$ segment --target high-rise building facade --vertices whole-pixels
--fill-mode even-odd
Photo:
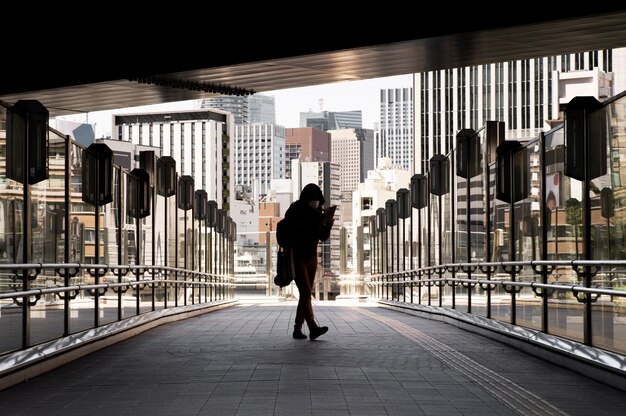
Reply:
[[[396,88],[394,89],[384,89],[380,90],[380,124],[376,135],[375,156],[377,161],[380,158],[390,158],[394,165],[401,167],[403,169],[410,170],[413,158],[413,145],[414,141],[413,132],[413,88]]]
[[[414,74],[415,102],[415,147],[413,173],[427,173],[430,158],[438,154],[447,155],[456,145],[456,134],[462,129],[481,130],[489,121],[503,124],[505,139],[523,142],[535,138],[541,133],[563,123],[563,107],[576,96],[592,96],[601,101],[621,92],[615,88],[625,78],[626,68],[623,49],[591,51],[443,70]],[[457,200],[463,202],[456,207],[456,226],[459,233],[456,255],[464,261],[479,261],[490,255],[494,258],[505,258],[503,241],[490,253],[485,253],[484,211],[483,202],[484,177],[477,175],[469,179],[469,187],[461,186],[455,190]],[[554,205],[563,207],[566,201],[558,196],[571,192],[571,180],[557,171],[546,176],[547,191],[555,197]],[[539,155],[529,151],[529,194],[538,197],[541,185],[538,174],[540,164]],[[506,229],[504,214],[494,214],[493,225],[500,230]],[[436,235],[434,250],[442,248]],[[473,206],[468,212],[466,206],[468,199]],[[560,256],[567,256],[572,253],[561,251]]]
[[[248,123],[276,124],[275,103],[275,97],[261,94],[255,94],[248,96]]]
[[[315,128],[323,131],[344,129],[351,128],[362,128],[362,114],[361,110],[356,110],[352,111],[334,112],[329,111],[311,112],[300,112],[300,127],[306,127]]]
[[[351,201],[353,191],[357,189],[359,184],[366,178],[368,171],[374,169],[374,157],[373,153],[374,149],[374,134],[373,130],[367,129],[352,129],[330,130],[328,132],[331,136],[331,161],[340,166],[340,188],[342,197],[342,201]]]
[[[481,129],[489,120],[505,122],[506,138],[523,140],[535,137],[541,131],[550,129],[553,122],[560,119],[559,97],[568,92],[559,90],[559,81],[565,81],[567,74],[597,70],[607,73],[614,73],[614,92],[602,86],[597,89],[597,99],[602,100],[626,88],[624,73],[626,69],[625,49],[600,50],[449,69],[414,74],[414,87],[416,91],[414,116],[415,126],[414,173],[426,173],[429,159],[436,154],[447,154],[454,146],[455,134],[462,128]]]
[[[217,110],[192,110],[190,111],[126,114],[113,116],[113,140],[125,141],[136,145],[147,146],[159,149],[162,156],[171,156],[176,162],[176,171],[181,175],[189,175],[194,178],[194,188],[207,191],[209,200],[215,200],[223,208],[229,210],[229,196],[233,193],[232,186],[229,153],[223,150],[230,146],[230,129],[232,129],[231,114]]]
[[[240,124],[235,126],[234,144],[231,148],[234,158],[234,167],[233,171],[235,184],[250,187],[253,193],[260,196],[265,195],[270,188],[270,181],[275,178],[283,178],[285,174],[285,128],[275,124]]]
[[[217,96],[204,99],[199,102],[199,109],[217,109],[231,113],[235,124],[239,124],[248,122],[249,116],[249,101],[247,96]]]
[[[275,101],[274,97],[261,94],[246,96],[220,96],[203,99],[199,103],[199,108],[204,109],[214,108],[229,112],[233,115],[233,123],[238,124],[252,123],[271,124],[275,124]]]
[[[292,178],[290,160],[297,159],[303,162],[326,161],[331,161],[331,137],[329,133],[315,128],[285,128],[285,159],[287,163],[284,178]]]

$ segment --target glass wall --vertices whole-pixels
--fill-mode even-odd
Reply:
[[[565,123],[531,140],[504,140],[504,127],[499,135],[489,136],[491,130],[484,128],[475,133],[480,154],[473,160],[476,170],[464,174],[462,154],[457,148],[447,155],[436,155],[430,161],[426,176],[429,187],[428,206],[414,212],[412,242],[415,246],[413,303],[451,308],[620,352],[626,351],[626,326],[622,325],[626,300],[624,270],[626,265],[626,192],[622,182],[626,176],[622,161],[626,159],[626,92],[600,105],[582,96],[589,104],[580,120],[578,113],[566,112]],[[394,264],[394,226],[377,236],[385,250],[380,270],[383,282],[403,271],[402,264]],[[375,295],[387,299],[397,299],[384,288]],[[576,127],[568,130],[568,113]],[[411,293],[408,282],[400,293]],[[446,165],[444,174],[440,171],[442,162]]]
[[[220,253],[212,252],[206,228],[193,218],[193,211],[177,210],[176,195],[154,198],[157,202],[143,219],[138,217],[139,177],[114,164],[109,147],[102,143],[86,149],[53,129],[44,130],[47,134],[27,136],[40,113],[29,109],[16,111],[8,104],[0,102],[0,354],[15,351],[165,307],[168,293],[169,305],[204,302],[210,299],[210,291],[190,286],[185,294],[183,284],[175,285],[176,279],[200,279],[199,272],[209,271],[208,253],[212,254],[211,262],[223,273],[233,274],[232,254],[225,260],[216,257],[233,252],[233,242],[212,230],[212,241],[222,241]],[[216,286],[212,291],[220,291],[222,299],[232,296],[232,292]],[[229,283],[232,277],[213,275],[212,280]],[[187,271],[178,270],[177,258]],[[153,270],[152,265],[173,268]],[[146,200],[153,200],[153,193]]]

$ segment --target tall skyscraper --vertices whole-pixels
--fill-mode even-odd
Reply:
[[[367,129],[352,129],[329,130],[331,137],[331,161],[340,166],[340,185],[342,201],[351,201],[352,197],[352,192],[356,190],[361,182],[365,180],[368,171],[374,169],[374,134],[373,130]]]
[[[376,139],[375,154],[376,160],[383,157],[387,157],[391,159],[394,165],[401,167],[403,169],[410,170],[413,158],[413,88],[397,88],[395,89],[382,89],[380,92],[380,124]]]
[[[270,181],[275,178],[283,178],[285,174],[285,128],[275,124],[241,124],[235,126],[234,145],[230,148],[234,155],[234,180],[236,185],[242,185],[252,188],[255,195],[264,196],[270,188]]]
[[[351,128],[362,128],[362,114],[361,110],[353,110],[355,111],[332,112],[328,111],[314,112],[300,112],[300,127],[309,127],[324,131]]]
[[[288,179],[292,177],[290,160],[297,159],[303,162],[322,161],[331,161],[331,137],[329,133],[313,128],[287,128],[285,131],[285,158],[287,165],[284,178]]]

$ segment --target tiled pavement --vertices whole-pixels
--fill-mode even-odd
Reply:
[[[330,327],[329,332],[315,341],[292,339],[291,334],[296,305],[293,301],[271,302],[246,301],[231,307],[157,327],[28,381],[0,392],[0,416],[71,415],[289,415],[374,415],[623,415],[626,408],[626,393],[497,342],[448,324],[378,307],[374,303],[316,302],[314,309],[319,323]]]

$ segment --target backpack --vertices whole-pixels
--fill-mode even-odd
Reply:
[[[279,251],[277,253],[277,273],[274,279],[274,283],[281,288],[289,285],[293,281],[295,277],[295,273],[292,253],[292,249],[289,247],[279,247]]]
[[[279,246],[277,254],[277,274],[274,279],[274,283],[281,288],[289,285],[293,280],[295,276],[291,246],[292,244],[292,230],[287,219],[285,218],[277,222],[276,231],[276,239]]]
[[[284,218],[278,222],[276,226],[276,240],[279,246],[284,248],[291,247],[292,243],[291,230],[292,227],[289,226],[289,221],[285,218]]]

